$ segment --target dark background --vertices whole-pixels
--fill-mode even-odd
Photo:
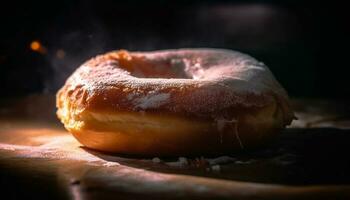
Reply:
[[[314,3],[306,1],[161,1],[112,1],[67,0],[63,1],[8,1],[0,6],[0,75],[1,97],[20,96],[36,93],[47,93],[54,94],[71,72],[85,60],[97,54],[116,49],[141,50],[151,50],[190,47],[208,47],[234,49],[250,54],[268,65],[277,78],[293,97],[345,98],[350,96],[350,79],[347,72],[349,67],[349,13],[346,6],[334,2],[322,3]],[[30,45],[35,40],[42,44],[41,52],[31,50]]]

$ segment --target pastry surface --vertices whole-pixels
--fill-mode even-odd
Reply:
[[[151,155],[218,154],[259,145],[278,132],[291,122],[294,116],[290,108],[287,94],[264,64],[247,55],[229,50],[207,49],[180,49],[149,52],[137,52],[117,51],[108,53],[89,60],[76,70],[57,94],[58,116],[70,132],[83,144],[88,147],[104,151],[130,154]]]

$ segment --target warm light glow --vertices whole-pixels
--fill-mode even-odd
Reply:
[[[34,51],[38,52],[42,54],[45,54],[46,52],[46,48],[37,40],[35,40],[31,42],[30,45],[30,49]]]
[[[30,45],[30,48],[34,51],[39,51],[41,47],[41,45],[39,41],[32,41]]]

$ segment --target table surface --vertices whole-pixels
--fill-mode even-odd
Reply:
[[[203,157],[157,158],[133,157],[123,155],[107,154],[82,147],[61,125],[54,116],[54,96],[33,95],[28,97],[22,98],[5,99],[0,101],[0,186],[3,195],[11,199],[25,198],[48,199],[172,199],[180,198],[191,199],[305,199],[315,198],[320,199],[350,199],[350,158],[348,154],[350,147],[350,109],[346,101],[334,100],[293,100],[293,106],[299,119],[286,129],[274,140],[258,149],[224,155],[215,158]]]

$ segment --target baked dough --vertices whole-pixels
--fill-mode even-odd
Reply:
[[[181,49],[147,52],[138,52],[116,51],[95,57],[82,65],[71,75],[57,94],[57,115],[67,129],[86,147],[103,151],[117,153],[154,156],[165,156],[222,154],[253,147],[263,143],[276,134],[293,120],[294,116],[289,104],[287,94],[264,64],[247,55],[235,51],[219,49]]]

